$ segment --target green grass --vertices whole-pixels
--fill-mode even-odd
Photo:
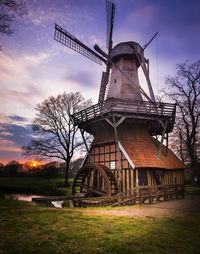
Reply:
[[[29,194],[29,193],[33,194],[48,195],[71,195],[71,187],[69,188],[60,187],[64,185],[64,179],[62,178],[51,178],[49,181],[47,178],[37,177],[0,177],[0,192],[3,193],[25,193]],[[70,184],[72,184],[73,180],[74,179],[69,179]]]
[[[144,254],[157,253],[168,254],[166,253],[196,254],[200,253],[200,214],[187,214],[180,217],[172,217],[160,219],[153,217],[147,217],[144,219],[128,218],[124,217],[94,216],[84,215],[76,210],[68,211],[61,209],[34,207],[22,201],[0,200],[0,253],[14,254],[15,253],[22,254],[43,253],[66,254],[71,253],[78,254],[107,253],[126,254],[139,253]]]
[[[39,177],[0,177],[0,193],[24,193],[29,194],[50,195],[71,195],[71,187],[68,188],[62,187],[64,183],[64,179],[62,178],[51,178],[49,181],[47,178]],[[200,186],[191,186],[187,185],[186,188],[186,195],[191,195],[195,194],[200,193]],[[73,179],[69,179],[70,184],[72,185],[73,181]]]
[[[192,186],[194,185],[186,185],[186,193],[184,194],[189,195],[195,195],[199,193],[200,193],[200,185]]]

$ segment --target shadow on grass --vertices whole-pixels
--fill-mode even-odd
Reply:
[[[123,217],[99,216],[86,216],[79,212],[73,211],[56,210],[49,208],[42,209],[41,207],[28,207],[25,203],[20,201],[0,200],[0,206],[5,209],[0,209],[0,233],[3,237],[1,240],[1,252],[9,254],[14,253],[57,253],[62,254],[67,253],[72,254],[99,254],[110,253],[121,254],[128,253],[132,254],[137,253],[147,254],[152,253],[173,254],[177,253],[186,254],[200,253],[200,245],[199,241],[200,233],[200,215],[198,214],[176,217],[164,218],[160,219],[152,217],[141,219]]]
[[[15,193],[20,194],[28,194],[49,195],[53,195],[57,196],[62,195],[70,195],[71,193],[71,187],[65,188],[67,187],[63,187],[64,183],[64,179],[62,178],[54,178],[50,179],[50,182],[48,178],[30,177],[0,177],[0,193],[5,194]],[[72,183],[73,179],[70,179],[70,183]]]

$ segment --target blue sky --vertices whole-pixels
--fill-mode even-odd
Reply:
[[[55,96],[64,92],[81,92],[85,98],[92,98],[94,103],[97,103],[101,74],[106,66],[100,66],[53,40],[55,22],[90,47],[96,43],[106,51],[106,16],[104,0],[34,0],[27,1],[28,15],[18,19],[15,25],[15,33],[10,36],[0,35],[0,43],[3,49],[0,53],[0,162],[5,162],[14,159],[22,161],[25,159],[21,155],[21,146],[28,143],[33,134],[31,130],[31,122],[35,115],[35,106],[51,95]],[[113,39],[114,45],[123,41],[135,41],[143,45],[158,31],[158,36],[145,51],[145,56],[150,59],[150,75],[155,94],[165,85],[165,78],[169,75],[176,75],[176,64],[182,63],[187,60],[191,63],[197,61],[200,55],[200,0],[194,0],[114,0],[116,8]],[[141,85],[145,88],[144,80],[141,76]]]

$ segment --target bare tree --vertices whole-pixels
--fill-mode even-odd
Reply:
[[[71,115],[87,107],[91,104],[91,100],[85,100],[78,91],[77,93],[62,94],[55,97],[50,97],[41,103],[37,105],[36,110],[36,117],[33,122],[33,129],[38,138],[31,140],[29,144],[23,147],[24,152],[23,154],[28,157],[37,156],[38,159],[42,160],[52,158],[57,158],[65,161],[66,166],[65,173],[65,186],[69,186],[68,178],[68,174],[70,162],[76,150],[81,148],[82,144],[82,140],[78,134],[78,127],[74,125],[74,124],[70,115]]]
[[[192,64],[188,64],[187,62],[183,64],[177,65],[177,77],[168,77],[166,80],[167,87],[165,90],[165,94],[167,94],[170,98],[176,102],[178,110],[177,113],[178,117],[178,121],[176,124],[176,138],[180,142],[175,144],[179,144],[178,148],[180,157],[186,162],[189,161],[190,165],[193,170],[193,174],[196,175],[200,174],[198,169],[200,157],[199,149],[200,147],[200,141],[199,137],[200,133],[200,59],[198,61]]]
[[[22,16],[26,14],[27,14],[26,2],[23,0],[0,0],[0,33],[2,33],[8,35],[12,34],[14,32],[14,28],[13,25],[16,20],[17,16],[21,17]],[[1,51],[1,47],[0,45],[0,49]]]

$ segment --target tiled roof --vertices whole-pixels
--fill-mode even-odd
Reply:
[[[168,151],[168,157],[166,157],[166,148],[163,144],[160,160],[157,156],[158,154],[158,150],[160,143],[159,141],[149,135],[147,127],[144,125],[138,124],[132,125],[134,124],[128,124],[122,123],[118,128],[118,132],[119,140],[122,145],[137,168],[142,167],[149,167],[171,169],[176,169],[185,168],[184,164],[181,161],[169,148]],[[95,137],[94,144],[110,142],[115,140],[113,130],[109,129],[109,131],[105,130],[100,132],[98,136]]]
[[[119,133],[119,139],[121,143],[129,155],[136,167],[155,167],[159,168],[172,169],[185,168],[185,167],[178,157],[168,148],[168,157],[166,157],[166,147],[163,145],[160,160],[157,156],[158,154],[158,150],[160,143],[159,141],[149,135],[148,130],[145,126],[135,126],[131,128],[126,128],[125,133],[123,130],[123,125]]]

